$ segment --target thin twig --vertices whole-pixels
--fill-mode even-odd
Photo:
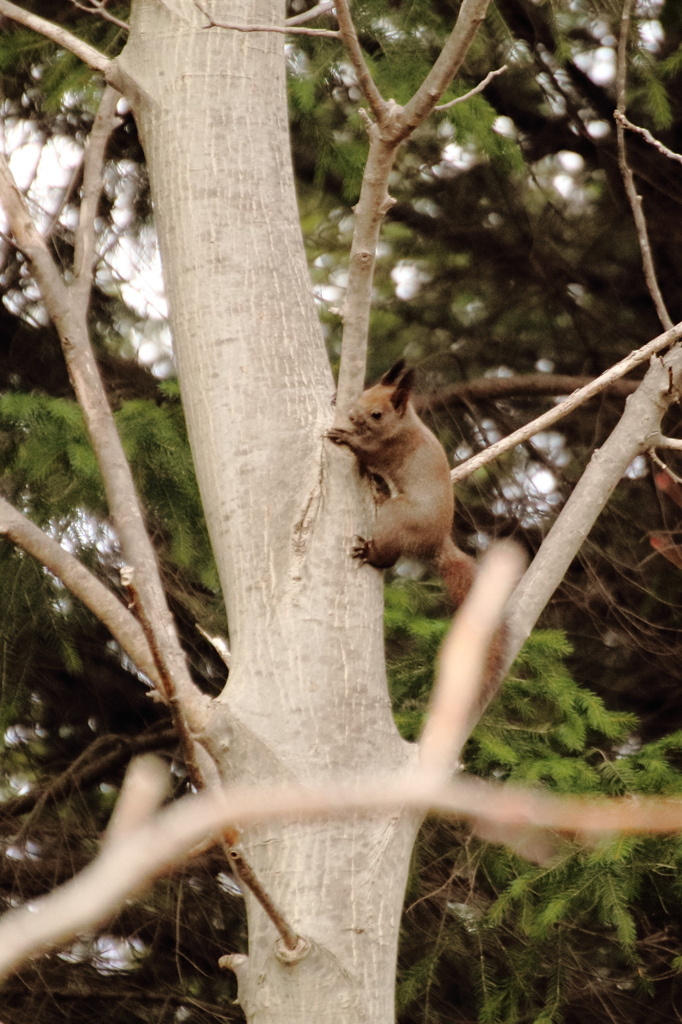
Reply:
[[[387,109],[387,104],[375,84],[364,57],[349,9],[348,0],[336,0],[335,6],[340,35],[356,75],[358,84],[366,98],[378,122],[382,123],[386,115]]]
[[[620,110],[616,110],[614,116],[619,123],[629,130],[641,136],[664,156],[677,162],[682,163],[682,155],[671,150],[652,135],[647,129],[634,125]]]
[[[627,161],[624,124],[617,114],[624,116],[626,111],[626,93],[627,47],[630,24],[630,18],[633,0],[624,0],[620,33],[617,50],[616,79],[617,108],[615,113],[619,168],[634,221],[639,244],[646,283],[660,321],[666,330],[673,326],[672,322],[659,287],[653,260],[646,221],[642,206],[642,198],[637,192],[632,171]]]
[[[114,62],[99,51],[74,35],[54,23],[27,11],[8,0],[0,0],[0,14],[5,16],[39,33],[80,58],[86,64],[103,73],[107,80],[115,85],[118,78],[118,70]]]
[[[121,579],[130,599],[130,606],[141,626],[152,654],[156,668],[159,682],[158,691],[168,706],[174,726],[178,735],[181,751],[190,782],[196,791],[203,787],[204,781],[197,763],[195,752],[195,745],[177,689],[163,652],[159,644],[157,635],[147,615],[145,606],[140,597],[136,583],[134,569],[125,565],[121,570]]]
[[[415,396],[413,401],[417,410],[431,413],[439,410],[448,409],[457,404],[468,405],[479,402],[496,402],[501,399],[531,396],[564,397],[594,382],[596,378],[586,375],[575,375],[537,372],[530,374],[514,374],[502,377],[480,377],[445,387],[437,391]],[[625,399],[636,389],[640,381],[619,379],[608,384],[603,392],[610,398]]]
[[[299,14],[286,19],[284,23],[287,26],[298,26],[307,22],[317,17],[333,11],[335,6],[335,0],[324,0],[312,8]]]
[[[113,15],[107,11],[105,5],[107,0],[91,0],[93,5],[92,7],[80,2],[80,0],[70,0],[76,7],[90,14],[99,15],[108,21],[127,31],[131,30],[129,24]]]
[[[452,100],[444,104],[436,105],[433,110],[440,111],[446,110],[460,103],[464,102],[484,90],[491,80],[507,71],[507,65],[504,65],[499,68],[488,73],[484,79],[476,86],[463,95]]]
[[[468,459],[451,471],[451,478],[454,483],[466,479],[472,473],[495,459],[505,452],[552,425],[634,368],[669,346],[682,337],[682,321],[633,352],[584,387],[578,390],[568,398],[521,428]]]
[[[217,28],[245,33],[262,32],[288,35],[293,34],[333,38],[340,38],[340,32],[335,30],[315,29],[300,27],[290,27],[286,24],[282,26],[248,25],[216,21],[205,9],[198,0],[194,0],[195,6],[208,18],[209,22],[205,27],[206,29]]]
[[[647,453],[653,462],[668,475],[673,482],[679,485],[682,485],[682,477],[680,477],[672,471],[668,465],[661,459],[653,448]]]
[[[100,781],[116,769],[130,761],[134,756],[150,752],[154,753],[178,744],[177,730],[164,724],[161,729],[156,727],[136,737],[117,734],[108,734],[100,737],[87,747],[62,773],[45,784],[36,786],[27,792],[2,801],[2,815],[6,820],[33,812],[27,823],[49,802],[63,799],[74,790],[82,790],[88,785]]]
[[[236,876],[244,885],[248,887],[259,904],[279,933],[285,946],[291,951],[296,950],[299,945],[300,937],[288,923],[276,905],[259,880],[240,847],[232,846],[226,849],[228,860]]]

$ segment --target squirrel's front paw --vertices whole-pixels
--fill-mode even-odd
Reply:
[[[350,436],[350,431],[340,428],[331,428],[325,435],[329,440],[336,444],[343,444],[347,443]]]
[[[361,565],[367,564],[369,558],[370,546],[370,542],[361,537],[356,535],[353,539],[353,543],[351,549],[351,553],[352,557],[358,559]]]

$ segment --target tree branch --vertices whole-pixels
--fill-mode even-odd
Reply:
[[[110,84],[115,86],[119,78],[116,64],[95,48],[59,26],[45,19],[27,11],[8,0],[0,0],[0,14],[5,16],[37,32],[80,58],[86,64],[102,73]]]
[[[682,163],[682,155],[671,150],[653,136],[647,129],[634,125],[621,110],[616,110],[614,116],[619,123],[632,132],[640,135],[663,155],[672,160]]]
[[[648,233],[647,225],[642,206],[642,198],[637,192],[632,171],[627,161],[624,125],[621,118],[625,116],[626,102],[627,46],[633,0],[624,0],[617,52],[616,75],[617,108],[615,112],[618,158],[619,168],[634,221],[639,244],[646,283],[660,321],[665,330],[670,329],[673,325],[658,284]]]
[[[215,27],[244,33],[261,32],[266,32],[286,35],[291,34],[340,38],[340,34],[337,30],[314,29],[292,26],[286,21],[284,26],[250,25],[216,21],[204,8],[198,0],[194,0],[194,4],[209,21],[205,28],[209,29]]]
[[[419,744],[420,768],[434,783],[447,781],[455,767],[463,746],[480,714],[481,690],[487,653],[500,620],[505,603],[521,574],[523,560],[520,548],[508,543],[495,546],[484,560],[471,590],[454,618],[452,627],[441,648],[439,669],[430,700],[428,714]]]
[[[84,151],[82,195],[74,245],[74,271],[75,281],[72,287],[78,301],[87,305],[93,280],[95,251],[95,221],[103,185],[103,168],[106,149],[111,135],[119,120],[115,114],[120,94],[111,86],[106,86]]]
[[[377,124],[368,123],[369,151],[358,202],[355,208],[355,219],[349,263],[349,271],[343,315],[343,336],[336,402],[337,424],[343,425],[347,412],[363,388],[365,374],[368,333],[376,252],[380,231],[385,215],[394,203],[387,190],[389,176],[397,153],[396,145],[386,143]]]
[[[449,409],[455,405],[523,397],[552,397],[568,395],[593,383],[596,377],[548,373],[534,373],[497,377],[481,377],[453,385],[432,393],[426,392],[413,398],[415,406],[419,412],[435,412]],[[639,381],[619,379],[607,384],[600,393],[612,398],[625,399],[638,388]]]
[[[54,262],[44,239],[35,226],[25,200],[14,180],[4,155],[0,153],[0,201],[4,208],[17,244],[30,261],[39,284],[43,300],[48,308],[60,316],[65,314],[69,306],[68,291]]]
[[[152,623],[158,647],[162,650],[191,732],[199,732],[205,727],[208,699],[203,696],[191,679],[163,589],[155,553],[148,536],[131,473],[115,424],[89,337],[87,322],[87,294],[79,277],[75,281],[76,293],[64,285],[46,243],[33,224],[24,198],[14,182],[5,158],[0,155],[0,199],[5,207],[12,231],[19,246],[29,258],[46,308],[58,331],[72,384],[83,413],[90,440],[102,474],[108,503],[125,562],[135,569],[140,598],[148,621]],[[90,188],[89,201],[92,208],[96,183],[96,159],[103,143],[101,138],[93,148],[90,164]],[[100,121],[102,128],[113,121],[108,115]],[[108,92],[106,102],[109,107],[112,95]]]
[[[299,14],[286,19],[285,26],[298,26],[324,14],[333,12],[335,5],[335,0],[324,0],[312,8]]]
[[[511,434],[490,446],[464,462],[451,471],[451,478],[454,483],[467,478],[471,473],[492,461],[500,455],[552,425],[589,399],[603,390],[635,367],[672,344],[682,337],[682,321],[639,349],[634,351],[590,383],[577,391],[564,401]]]
[[[420,770],[386,779],[361,777],[350,783],[306,789],[295,787],[265,789],[258,787],[210,791],[182,798],[144,822],[109,837],[96,860],[74,878],[54,891],[6,914],[0,922],[0,977],[4,977],[30,955],[46,950],[105,920],[130,896],[163,871],[182,861],[206,836],[215,835],[237,819],[243,826],[271,819],[311,819],[383,809],[433,810],[460,818],[515,827],[545,827],[584,836],[617,830],[667,832],[682,829],[682,801],[674,798],[633,802],[629,797],[604,800],[558,797],[545,793],[461,776],[450,784],[432,784]],[[137,766],[135,772],[139,784],[146,783]],[[135,804],[135,792],[126,797]]]
[[[156,751],[173,746],[177,747],[178,739],[176,729],[166,726],[161,731],[149,730],[137,737],[125,735],[106,735],[98,738],[64,771],[45,785],[33,787],[30,791],[4,801],[0,806],[3,819],[20,816],[42,807],[50,801],[57,801],[75,789],[81,789],[104,778],[130,760],[133,756]]]
[[[463,0],[455,25],[438,59],[417,92],[404,108],[392,101],[384,101],[373,81],[362,54],[346,0],[340,0],[336,5],[339,28],[360,84],[376,118],[376,124],[365,114],[369,139],[369,152],[358,203],[355,208],[355,220],[343,317],[344,324],[336,403],[336,424],[343,427],[348,410],[362,390],[364,382],[373,278],[379,234],[384,217],[395,201],[388,195],[388,179],[396,157],[398,147],[429,114],[459,68],[485,14],[489,0]]]
[[[628,398],[623,416],[605,444],[595,453],[510,601],[508,619],[510,640],[509,661],[513,660],[547,602],[561,581],[597,518],[635,456],[649,449],[659,436],[661,419],[671,403],[677,400],[682,382],[682,349],[677,347],[661,359],[654,359],[638,390]]]
[[[387,104],[375,84],[364,58],[349,8],[348,0],[338,0],[335,4],[337,19],[339,26],[339,34],[343,42],[356,75],[358,83],[370,106],[379,124],[383,123],[387,112]]]
[[[0,534],[7,537],[41,563],[51,572],[88,608],[100,619],[141,672],[154,682],[158,682],[158,675],[149,646],[139,623],[118,598],[77,559],[63,548],[2,497],[0,497]]]
[[[76,7],[90,14],[97,15],[125,30],[129,31],[130,27],[128,23],[118,18],[107,11],[105,5],[108,0],[92,0],[92,8],[79,0],[70,0]]]
[[[474,39],[480,25],[484,20],[490,0],[463,0],[454,28],[438,58],[419,89],[403,109],[400,120],[399,140],[405,138],[431,113],[440,97],[458,72]]]
[[[436,105],[433,110],[440,111],[449,109],[460,103],[464,102],[483,91],[490,82],[496,77],[506,72],[508,65],[504,65],[499,68],[488,73],[484,79],[476,86],[464,94],[444,104]]]

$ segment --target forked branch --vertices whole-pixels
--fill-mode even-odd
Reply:
[[[431,112],[461,65],[488,7],[489,0],[463,0],[455,25],[437,61],[412,99],[403,108],[392,100],[384,101],[375,85],[363,56],[351,17],[347,0],[339,0],[336,6],[340,31],[360,86],[376,119],[374,123],[366,116],[369,140],[369,152],[358,203],[355,208],[355,223],[350,255],[346,302],[343,311],[344,326],[337,394],[337,422],[342,425],[349,408],[362,390],[364,383],[373,279],[379,236],[384,217],[395,201],[388,195],[388,180],[400,145]]]

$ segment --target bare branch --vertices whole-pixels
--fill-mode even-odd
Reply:
[[[654,359],[637,392],[628,398],[623,416],[605,444],[594,455],[510,601],[508,619],[510,638],[509,661],[513,659],[554,591],[561,581],[587,535],[635,456],[649,449],[660,435],[660,424],[665,411],[677,397],[682,380],[682,349],[676,347],[662,359]]]
[[[428,715],[419,745],[421,770],[434,782],[444,782],[453,771],[462,748],[476,719],[481,703],[481,683],[484,673],[487,652],[499,622],[508,596],[521,575],[523,558],[520,549],[509,543],[497,545],[486,558],[470,592],[455,616],[452,627],[441,649],[438,676],[431,696]]]
[[[364,58],[350,12],[348,0],[338,0],[335,4],[337,18],[339,26],[339,34],[343,42],[356,75],[358,83],[370,106],[377,120],[380,124],[384,121],[387,111],[387,103],[381,95],[371,75]]]
[[[91,0],[93,6],[88,6],[78,0],[70,0],[76,7],[90,14],[99,15],[106,20],[129,32],[130,27],[128,23],[111,14],[105,7],[107,0]]]
[[[157,671],[158,684],[157,689],[168,705],[179,740],[183,758],[190,782],[197,791],[203,787],[204,781],[196,757],[196,748],[173,675],[169,668],[164,651],[159,643],[157,633],[148,617],[145,603],[141,600],[135,577],[134,567],[123,566],[121,570],[121,579],[131,599],[130,605],[141,626],[148,643]]]
[[[397,146],[385,142],[377,124],[368,124],[370,146],[358,203],[355,208],[355,220],[349,265],[349,272],[343,316],[344,321],[342,347],[336,401],[337,424],[342,424],[349,408],[356,399],[364,384],[369,321],[376,252],[381,226],[386,213],[395,202],[388,194],[387,188],[389,175],[397,154]]]
[[[71,381],[84,417],[90,440],[102,474],[109,507],[125,561],[135,568],[141,601],[167,663],[191,731],[199,732],[205,727],[207,700],[192,681],[164,593],[155,553],[147,532],[132,476],[115,424],[89,337],[87,321],[87,303],[77,291],[74,303],[71,290],[65,286],[44,240],[33,223],[24,198],[13,179],[5,158],[0,155],[0,199],[5,207],[11,228],[19,246],[29,258],[47,310],[59,334]]]
[[[248,887],[276,928],[286,948],[291,951],[297,950],[302,939],[286,920],[256,875],[240,847],[226,845],[225,852],[229,863],[240,881]]]
[[[315,29],[296,27],[289,27],[287,23],[283,26],[248,25],[216,21],[204,8],[198,0],[194,0],[195,6],[208,18],[209,22],[204,28],[218,28],[245,33],[260,32],[265,32],[288,35],[293,34],[334,38],[340,38],[340,32],[335,30]]]
[[[324,14],[333,12],[335,5],[335,0],[324,0],[312,8],[299,14],[286,19],[285,26],[298,26]]]
[[[653,136],[647,129],[634,125],[621,110],[616,110],[614,116],[619,123],[629,130],[640,135],[663,155],[672,160],[682,163],[682,155],[671,150]]]
[[[633,369],[682,337],[682,321],[639,349],[634,351],[590,383],[577,391],[563,402],[461,464],[451,471],[451,478],[454,483],[465,479],[472,473],[512,448],[552,425],[579,406]]]
[[[4,499],[0,496],[0,534],[7,537],[41,563],[61,581],[87,607],[100,619],[141,672],[153,681],[158,682],[158,675],[149,646],[139,623],[116,596],[76,558],[68,552]]]
[[[41,34],[78,57],[85,63],[104,74],[105,78],[114,86],[118,78],[118,72],[115,63],[99,51],[63,28],[45,19],[27,11],[8,0],[0,0],[0,14],[5,16]]]
[[[627,161],[624,124],[618,115],[624,116],[626,109],[626,88],[627,46],[633,0],[625,0],[621,18],[621,27],[617,50],[616,75],[617,109],[615,113],[618,156],[618,163],[628,200],[633,216],[639,244],[646,283],[660,321],[665,330],[670,329],[673,325],[658,284],[648,233],[647,225],[642,206],[642,198],[637,192],[632,171]]]
[[[651,446],[657,448],[659,447],[682,451],[682,440],[678,439],[670,438],[661,434],[660,434],[653,441]]]
[[[270,819],[310,819],[389,808],[422,811],[430,809],[461,818],[513,826],[550,827],[583,836],[616,830],[668,832],[682,829],[682,801],[673,798],[637,802],[629,798],[602,800],[557,797],[543,792],[520,789],[461,776],[451,784],[430,785],[420,771],[385,779],[362,777],[349,784],[330,785],[307,790],[295,787],[264,789],[259,787],[208,791],[179,800],[133,830],[114,837],[104,845],[98,858],[77,876],[49,894],[7,913],[0,922],[0,976],[5,976],[30,955],[49,948],[106,919],[127,898],[154,877],[184,859],[207,836],[215,834],[236,820],[245,825]]]
[[[499,68],[488,73],[484,79],[476,86],[463,95],[452,100],[444,104],[436,105],[433,109],[439,111],[446,110],[460,103],[464,102],[485,89],[492,79],[506,72],[508,65],[504,65]]]
[[[438,100],[459,70],[478,30],[485,17],[490,0],[463,0],[454,28],[438,58],[419,89],[403,109],[400,120],[400,131],[397,139],[404,139],[423,121],[434,108]]]
[[[344,326],[336,405],[338,425],[343,425],[349,408],[362,390],[365,373],[368,331],[377,243],[383,219],[395,201],[388,195],[388,179],[396,157],[398,147],[429,114],[459,68],[485,14],[489,0],[463,0],[454,28],[433,68],[417,92],[404,108],[392,101],[384,101],[373,82],[362,53],[349,11],[348,0],[338,0],[336,8],[339,27],[360,85],[376,117],[376,123],[368,122],[369,152],[358,203],[355,209],[355,223],[350,258],[348,283],[343,314]]]
[[[24,197],[16,185],[5,156],[0,153],[0,201],[4,208],[17,244],[30,261],[39,284],[46,305],[63,314],[68,306],[68,294],[67,289],[51,256],[45,240],[35,226],[25,201]]]
[[[119,122],[116,113],[119,95],[113,87],[106,86],[86,146],[83,162],[83,183],[79,219],[74,242],[74,290],[80,302],[88,304],[94,269],[95,243],[95,221],[103,184],[103,168],[106,148],[113,130]]]
[[[169,790],[168,774],[160,760],[154,756],[149,755],[134,759],[124,777],[119,797],[109,821],[104,840],[105,844],[111,844],[145,824],[160,807]]]
[[[175,729],[164,724],[161,729],[155,727],[135,737],[117,734],[105,734],[94,741],[60,774],[43,785],[36,785],[28,791],[2,801],[2,815],[5,820],[38,810],[51,801],[57,801],[68,795],[72,790],[78,790],[105,777],[110,773],[130,761],[133,756],[151,752],[157,752],[168,747],[177,746],[178,738]],[[26,823],[22,828],[22,832],[28,831]]]

